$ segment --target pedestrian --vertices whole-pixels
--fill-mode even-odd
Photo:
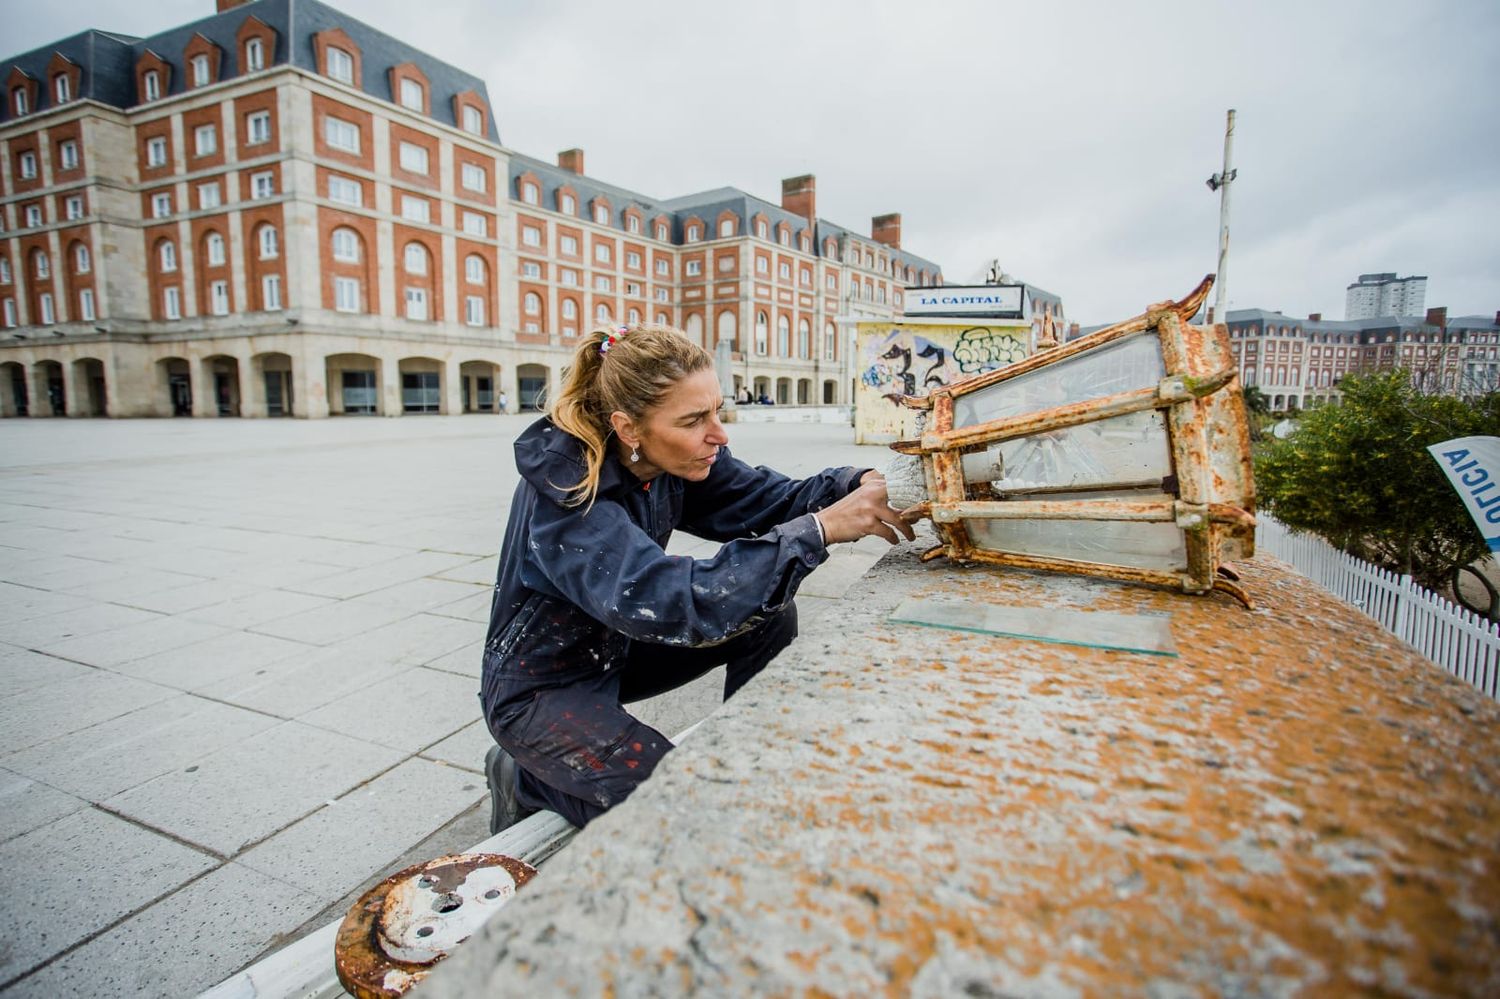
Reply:
[[[500,413],[504,414],[508,412],[508,397],[506,392],[502,389],[499,394],[498,400]]]
[[[884,478],[872,470],[837,467],[798,481],[733,457],[719,413],[722,401],[711,354],[674,329],[660,325],[594,329],[577,349],[561,392],[546,415],[524,431],[513,446],[521,479],[512,500],[483,655],[481,695],[485,719],[498,744],[486,756],[494,832],[536,809],[552,808],[579,828],[633,792],[672,746],[665,736],[631,716],[622,705],[681,687],[719,665],[727,665],[726,700],[768,664],[796,635],[795,591],[809,572],[827,558],[827,545],[876,534],[893,543],[914,533],[887,501]],[[723,545],[711,558],[668,556],[663,549],[676,528]]]

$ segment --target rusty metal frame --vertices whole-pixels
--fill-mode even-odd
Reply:
[[[903,400],[908,407],[931,411],[922,437],[890,445],[896,452],[921,456],[929,500],[918,511],[931,519],[943,543],[922,555],[924,560],[946,556],[950,559],[1074,573],[1167,586],[1190,593],[1226,592],[1250,607],[1249,597],[1233,582],[1234,572],[1224,562],[1253,555],[1254,548],[1254,493],[1247,419],[1225,325],[1189,325],[1214,283],[1210,274],[1185,299],[1154,304],[1139,316],[985,374]],[[1139,500],[1111,498],[1094,500],[994,499],[987,485],[965,482],[962,455],[1001,442],[1151,409],[1163,411],[1174,474],[1161,484],[1163,496]],[[962,427],[954,427],[954,400],[1133,336],[1155,336],[1160,346],[1165,375],[1157,385]],[[974,544],[964,523],[979,519],[1173,522],[1182,532],[1186,557],[1180,572],[986,549]],[[1119,483],[1116,488],[1157,483]],[[1105,489],[1102,485],[1068,491]]]

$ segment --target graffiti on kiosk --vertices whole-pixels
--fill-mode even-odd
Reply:
[[[960,373],[966,377],[977,375],[1018,361],[1025,356],[1024,346],[1013,334],[985,327],[974,327],[961,332],[954,345],[953,352]]]
[[[925,396],[932,387],[949,384],[961,372],[950,360],[947,348],[922,336],[909,336],[908,331],[895,329],[883,339],[871,342],[866,351],[868,363],[861,375],[862,384],[878,392],[893,405],[900,405],[901,396]]]

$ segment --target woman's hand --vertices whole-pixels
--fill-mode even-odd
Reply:
[[[860,486],[842,499],[815,514],[822,525],[827,544],[857,540],[868,535],[879,535],[893,545],[899,542],[898,532],[908,540],[914,540],[915,531],[898,511],[889,505],[884,478],[878,472],[870,471],[861,476]]]

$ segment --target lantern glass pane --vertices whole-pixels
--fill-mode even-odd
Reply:
[[[1000,492],[1046,488],[1144,482],[1164,478],[1172,473],[1168,434],[1161,411],[1147,410],[1007,441],[999,445],[1005,477],[992,484]]]
[[[968,519],[963,522],[973,543],[978,547],[997,551],[1137,568],[1176,571],[1186,569],[1186,550],[1182,531],[1173,523],[1130,521]],[[1086,508],[1087,504],[1080,501],[1079,508]]]
[[[1127,391],[1156,386],[1165,375],[1159,339],[1151,333],[1127,337],[1039,368],[994,385],[955,397],[953,427],[957,428],[1054,408]]]

